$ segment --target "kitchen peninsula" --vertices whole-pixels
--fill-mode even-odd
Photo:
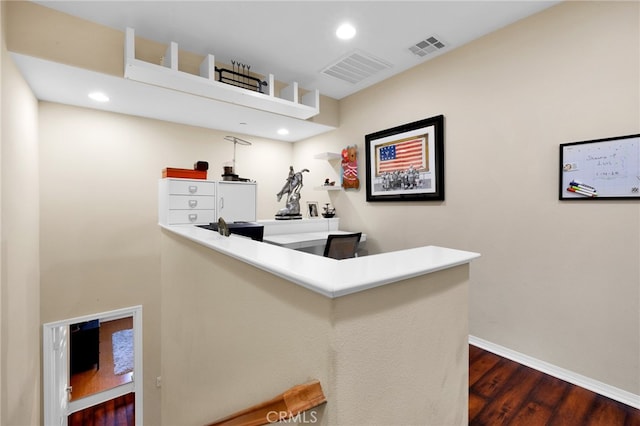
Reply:
[[[169,402],[162,414],[167,423],[204,424],[260,402],[292,386],[314,379],[319,379],[329,402],[315,413],[323,424],[435,424],[462,425],[467,423],[468,339],[468,305],[469,263],[480,254],[438,247],[428,246],[343,260],[331,259],[233,235],[227,237],[190,225],[162,226],[162,319],[163,399]]]

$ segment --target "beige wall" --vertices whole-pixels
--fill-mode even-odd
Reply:
[[[2,37],[0,74],[1,112],[1,118],[0,207],[0,231],[1,235],[0,260],[0,424],[10,426],[30,426],[40,423],[41,404],[40,373],[41,364],[40,349],[40,322],[38,220],[38,153],[37,102],[9,56],[4,41],[4,24],[0,30]],[[5,16],[4,1],[0,7],[3,24]]]
[[[208,423],[269,399],[291,387],[315,379],[320,380],[326,394],[329,381],[330,354],[327,348],[330,341],[330,299],[239,261],[163,231],[162,240],[162,308],[163,402],[162,411],[163,425],[196,425]],[[324,416],[324,408],[319,408],[318,417]]]
[[[143,308],[145,423],[159,424],[160,391],[155,387],[156,377],[161,374],[160,342],[160,235],[157,223],[157,186],[163,167],[191,167],[197,160],[210,161],[210,176],[214,179],[222,173],[222,164],[233,157],[233,144],[223,140],[224,133],[134,117],[48,103],[40,103],[41,249],[41,275],[42,323],[141,304]],[[261,140],[245,137],[253,142],[252,146],[237,147],[237,167],[242,176],[250,177],[258,181],[259,217],[272,217],[279,207],[275,196],[286,176],[292,148],[290,143]],[[282,180],[273,177],[273,170],[283,172]]]
[[[273,275],[167,232],[162,234],[162,373],[163,377],[162,420],[167,425],[200,425],[270,399],[294,385],[320,379],[328,403],[308,414],[308,419],[317,418],[320,425],[466,425],[468,418],[468,322],[467,313],[469,268],[467,264],[331,300]]]
[[[460,426],[468,424],[468,314],[469,264],[459,266],[334,299],[332,316],[333,334],[333,383],[329,411],[330,424],[341,426],[386,425],[425,425]]]
[[[372,253],[430,244],[479,251],[483,257],[471,264],[470,325],[471,334],[619,388],[640,395],[640,268],[640,206],[637,201],[614,201],[575,203],[558,201],[558,144],[640,132],[640,4],[636,2],[566,2],[469,44],[341,101],[341,129],[295,145],[294,163],[316,162],[308,180],[320,181],[332,172],[330,165],[309,159],[316,152],[339,150],[348,144],[358,143],[360,150],[360,174],[364,176],[364,135],[438,114],[445,115],[446,202],[418,203],[366,203],[365,191],[328,194],[346,228],[367,232],[367,246]]]

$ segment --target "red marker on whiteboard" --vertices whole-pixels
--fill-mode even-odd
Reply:
[[[579,188],[579,187],[572,186],[572,187],[567,188],[568,191],[583,195],[590,197],[597,197],[597,193],[593,191],[584,190]]]

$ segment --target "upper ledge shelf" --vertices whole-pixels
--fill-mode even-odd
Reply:
[[[173,41],[168,48],[165,57],[165,65],[158,65],[143,61],[135,58],[135,33],[133,28],[126,28],[124,55],[124,74],[125,78],[190,94],[295,118],[305,120],[319,114],[319,93],[317,89],[309,92],[299,100],[298,93],[298,84],[295,82],[281,91],[281,97],[276,97],[274,93],[274,76],[269,74],[268,94],[250,90],[219,82],[215,80],[215,64],[213,55],[207,55],[200,67],[200,76],[195,75],[178,70],[178,46]]]
[[[325,152],[317,154],[314,155],[314,159],[326,160],[328,161],[341,159],[342,158],[341,154],[332,152]]]

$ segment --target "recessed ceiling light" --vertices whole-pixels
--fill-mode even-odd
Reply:
[[[356,33],[356,30],[351,24],[347,23],[343,23],[345,24],[340,25],[336,31],[336,36],[341,39],[346,40],[350,39],[354,37]]]
[[[289,133],[288,129],[284,128],[281,128],[276,132],[280,135],[288,135]]]
[[[92,92],[87,96],[91,99],[98,102],[107,102],[110,100],[108,96],[104,93],[100,92]]]

